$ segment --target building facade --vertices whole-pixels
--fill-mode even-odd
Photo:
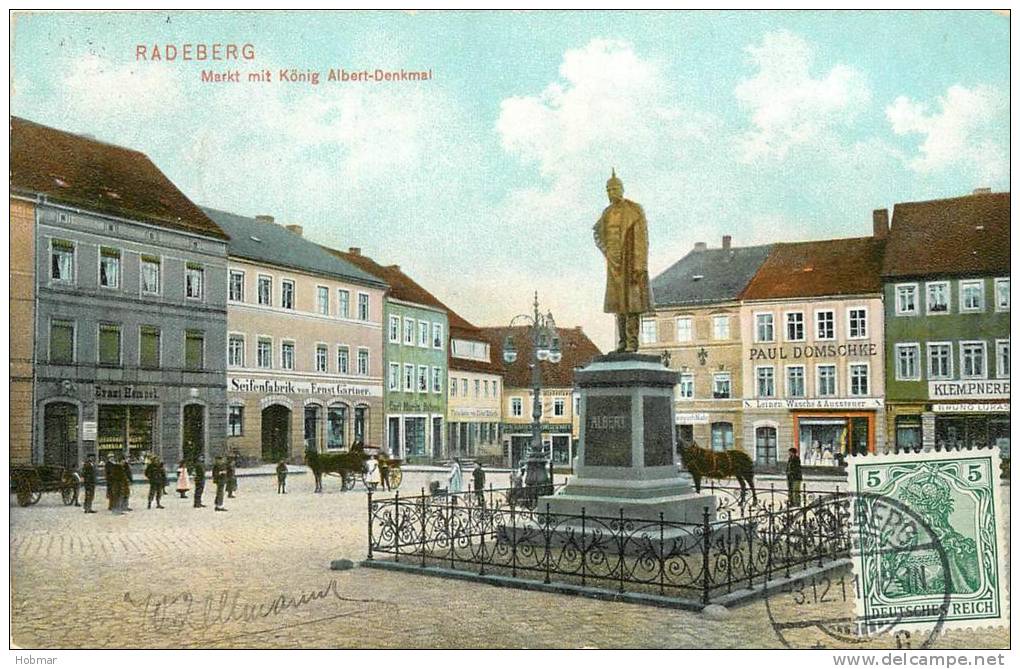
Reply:
[[[33,201],[12,196],[10,200],[10,247],[13,251],[9,257],[9,363],[10,385],[9,408],[9,456],[11,464],[28,464],[32,462],[33,448],[33,413],[35,332],[35,206]]]
[[[1010,193],[991,193],[979,190],[966,197],[895,205],[883,275],[886,337],[885,362],[887,378],[888,425],[894,450],[945,449],[996,446],[1008,457],[1010,440]]]
[[[189,200],[143,154],[18,119],[12,119],[12,188],[18,197],[34,201],[34,260],[36,277],[34,431],[32,462],[77,467],[89,453],[104,458],[121,452],[134,463],[153,453],[169,461],[223,453],[225,436],[226,234]]]
[[[885,444],[883,342],[883,312],[880,273],[886,229],[878,225],[872,237],[777,244],[742,293],[741,322],[743,346],[743,429],[745,450],[762,465],[785,461],[789,447],[798,447],[804,465],[835,466],[848,454],[880,451]]]
[[[639,352],[666,356],[669,366],[681,374],[675,393],[675,414],[678,440],[717,450],[734,448],[745,450],[742,399],[745,393],[742,334],[742,316],[739,295],[767,257],[771,246],[732,247],[730,236],[724,236],[721,248],[710,249],[700,241],[691,252],[652,281],[654,313],[642,317]]]
[[[221,343],[227,365],[228,420],[225,429],[229,449],[247,459],[268,462],[283,460],[302,461],[305,450],[340,453],[355,443],[383,445],[383,324],[385,283],[303,238],[300,226],[279,226],[271,216],[247,217],[207,208],[206,213],[230,235],[229,264],[223,280],[228,310],[227,331]]]
[[[448,443],[451,457],[468,457],[494,464],[507,464],[503,457],[501,428],[503,385],[500,365],[492,360],[493,355],[499,355],[485,338],[481,331],[451,311],[448,407]]]

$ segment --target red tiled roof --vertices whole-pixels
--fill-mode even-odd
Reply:
[[[221,239],[229,239],[228,235],[172,183],[146,155],[140,152],[45,126],[17,117],[10,117],[10,182],[12,191],[46,196],[50,200],[82,209]]]
[[[895,204],[881,275],[891,277],[948,274],[1008,274],[1010,270],[1010,193],[979,193],[958,198]]]
[[[872,237],[865,237],[775,244],[769,255],[740,295],[741,300],[808,297],[876,293],[882,292],[880,274],[885,240]]]
[[[539,362],[543,387],[573,387],[574,369],[585,366],[594,358],[603,354],[598,348],[585,334],[581,328],[557,328],[561,343],[562,358],[559,363]],[[504,373],[504,387],[529,387],[531,383],[531,373],[530,364],[532,353],[532,344],[528,326],[512,327],[480,328],[489,342],[493,357],[502,361],[502,352],[505,337],[510,334],[518,353],[516,361],[511,364],[503,363]]]

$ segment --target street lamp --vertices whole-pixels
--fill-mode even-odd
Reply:
[[[532,491],[535,498],[540,494],[552,494],[552,480],[549,469],[549,459],[545,457],[541,436],[541,418],[542,414],[541,393],[542,380],[539,362],[544,361],[554,364],[559,363],[562,358],[561,344],[551,312],[543,315],[539,312],[537,291],[535,291],[532,315],[522,314],[514,317],[509,324],[511,329],[520,319],[528,323],[532,345],[532,355],[529,364],[532,370],[532,387],[533,399],[531,444],[526,456],[525,486]],[[515,363],[519,354],[510,333],[504,339],[503,354],[504,360],[509,364]]]

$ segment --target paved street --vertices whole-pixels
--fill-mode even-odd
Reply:
[[[330,561],[342,557],[358,561],[366,556],[366,496],[362,490],[340,494],[338,479],[327,479],[325,495],[313,495],[311,475],[291,476],[287,496],[276,495],[274,477],[242,478],[238,499],[228,500],[229,513],[213,512],[211,488],[206,488],[206,509],[192,509],[190,499],[165,499],[166,510],[146,510],[143,485],[134,486],[133,512],[118,516],[103,510],[91,517],[61,505],[58,494],[46,494],[38,505],[23,510],[11,498],[12,642],[21,647],[254,647],[258,648],[335,647],[598,647],[782,647],[762,600],[734,608],[726,621],[710,620],[702,614],[495,587],[487,585],[364,569],[330,571]],[[1004,648],[1010,643],[1007,630],[953,632],[938,640],[937,647]],[[403,491],[409,494],[444,476],[440,473],[413,472],[406,474]],[[489,477],[496,486],[505,485],[505,475]],[[895,648],[895,641],[887,636],[881,643]],[[801,639],[805,646],[824,637]]]

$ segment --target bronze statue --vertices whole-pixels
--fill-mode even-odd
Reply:
[[[606,258],[607,274],[604,312],[616,314],[618,339],[618,352],[637,352],[641,314],[651,311],[647,263],[648,251],[647,223],[641,205],[623,198],[623,183],[616,175],[614,169],[606,187],[610,203],[594,227],[594,237],[596,245]]]

